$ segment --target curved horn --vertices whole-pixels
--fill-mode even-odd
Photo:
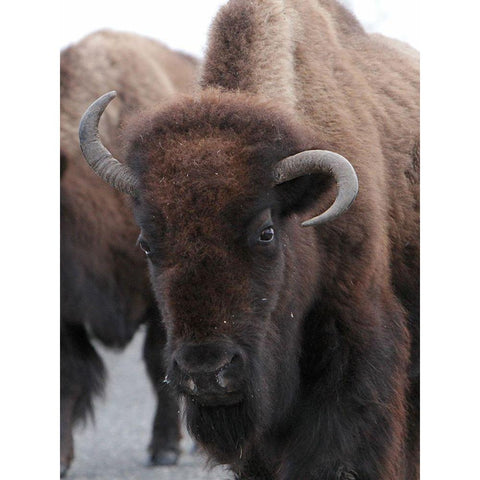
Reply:
[[[319,173],[325,173],[334,177],[337,184],[338,190],[337,196],[334,202],[325,212],[302,223],[303,227],[318,225],[333,220],[345,212],[350,206],[355,199],[358,192],[358,179],[354,169],[347,159],[336,153],[325,150],[311,150],[299,153],[281,160],[275,167],[274,172],[274,180],[277,185],[294,179],[304,175]]]
[[[100,97],[88,107],[81,120],[79,128],[80,147],[85,158],[90,167],[106,182],[118,190],[133,196],[137,194],[138,181],[129,167],[120,163],[112,155],[103,145],[100,139],[98,130],[98,126],[101,116],[109,103],[117,94],[114,90]]]

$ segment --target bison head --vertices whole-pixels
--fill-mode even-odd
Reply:
[[[332,152],[314,149],[318,143],[307,128],[298,126],[287,113],[270,103],[244,94],[207,91],[195,98],[186,98],[140,118],[131,127],[128,153],[125,164],[116,161],[99,141],[98,121],[115,92],[102,96],[85,113],[80,129],[81,147],[88,162],[97,173],[114,187],[132,196],[134,213],[141,230],[139,244],[149,258],[151,280],[167,331],[168,380],[177,392],[186,398],[186,416],[190,431],[220,462],[236,463],[254,437],[277,427],[293,405],[299,382],[299,360],[303,319],[315,300],[321,261],[315,230],[301,228],[299,216],[327,211],[305,222],[303,226],[317,225],[337,217],[349,207],[357,192],[357,180],[354,170],[346,159]],[[328,208],[334,178],[339,190],[333,205]]]

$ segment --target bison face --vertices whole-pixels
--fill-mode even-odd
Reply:
[[[301,228],[299,215],[312,208],[324,211],[331,200],[332,174],[340,188],[334,205],[322,215],[304,224],[317,224],[335,217],[348,208],[356,193],[356,177],[349,163],[339,155],[323,151],[306,151],[318,146],[308,129],[300,127],[276,106],[246,95],[212,91],[193,99],[188,98],[145,117],[130,126],[129,152],[126,165],[116,161],[98,141],[98,119],[111,98],[104,96],[87,111],[81,126],[81,145],[88,162],[107,182],[132,196],[135,216],[141,229],[139,244],[148,256],[152,283],[167,330],[168,381],[186,400],[187,422],[192,433],[219,461],[234,463],[248,447],[249,439],[276,426],[293,404],[299,380],[298,364],[301,336],[301,322],[313,303],[320,262],[314,230]]]
[[[292,284],[296,247],[307,249],[311,234],[282,213],[280,198],[255,175],[241,174],[233,164],[239,145],[226,147],[227,138],[202,138],[198,144],[189,143],[183,152],[178,151],[178,142],[174,153],[165,148],[169,158],[176,157],[175,172],[171,177],[164,171],[161,177],[148,168],[141,177],[146,190],[135,201],[135,214],[141,229],[139,244],[148,255],[152,283],[168,333],[167,359],[168,365],[167,381],[186,401],[187,422],[193,435],[221,461],[229,461],[240,453],[259,430],[264,430],[291,405],[298,379],[296,355],[298,350],[300,320],[303,310],[299,305],[308,293],[299,291],[299,286]],[[145,165],[152,166],[159,159],[158,154],[145,160]],[[302,238],[294,241],[297,230],[304,230]],[[199,171],[210,170],[214,168],[207,176],[198,175]],[[310,276],[305,265],[305,281]],[[315,254],[311,252],[311,261],[315,263]],[[137,161],[130,157],[132,166]]]
[[[216,405],[237,403],[244,399],[249,367],[249,358],[258,356],[259,334],[264,335],[264,324],[268,323],[276,306],[283,281],[285,259],[280,247],[281,235],[276,235],[271,208],[265,208],[244,222],[245,213],[236,210],[229,221],[224,215],[212,211],[206,219],[193,220],[186,224],[160,227],[158,233],[150,223],[143,226],[139,243],[149,256],[152,280],[169,334],[171,354],[168,378],[179,391],[201,405]],[[189,217],[195,212],[193,203],[203,204],[196,191],[195,200],[188,207]],[[145,207],[138,212],[141,219]]]

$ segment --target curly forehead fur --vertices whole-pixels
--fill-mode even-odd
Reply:
[[[196,98],[187,97],[151,114],[147,114],[130,128],[131,147],[128,162],[141,179],[145,188],[141,189],[143,201],[168,211],[175,222],[184,217],[185,211],[208,217],[231,204],[243,204],[243,210],[257,202],[273,187],[272,168],[276,162],[292,154],[319,146],[311,131],[295,121],[295,115],[270,101],[259,99],[247,94],[220,92],[212,88]],[[181,202],[172,202],[172,198],[181,199]]]
[[[270,100],[262,99],[250,94],[225,92],[215,89],[210,89],[195,97],[185,97],[179,101],[166,105],[160,110],[154,109],[150,112],[146,112],[142,118],[138,118],[128,127],[129,143],[135,159],[130,158],[130,165],[141,173],[155,166],[150,163],[162,157],[162,150],[172,155],[183,150],[182,142],[189,141],[188,150],[194,144],[201,144],[202,140],[216,138],[221,140],[222,148],[234,142],[238,148],[273,149],[277,152],[287,155],[313,145],[313,133],[300,125],[295,113]],[[149,161],[143,165],[137,159],[147,154]],[[179,156],[174,161],[177,165],[183,162]],[[207,163],[214,162],[210,156]]]

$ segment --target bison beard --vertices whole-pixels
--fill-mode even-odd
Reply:
[[[247,381],[243,383],[241,400],[231,405],[205,405],[189,395],[185,399],[185,417],[188,430],[208,454],[211,463],[229,464],[234,472],[241,474],[241,478],[249,478],[244,476],[248,470],[253,457],[263,450],[268,451],[270,447],[259,448],[255,441],[267,432],[273,443],[280,444],[284,442],[283,433],[277,430],[277,425],[280,430],[285,429],[284,418],[296,416],[291,412],[298,383],[298,372],[293,368],[288,354],[281,355],[281,347],[268,340],[262,349],[266,356],[245,347],[246,354],[250,361],[247,375]],[[279,459],[272,458],[265,467],[264,474],[267,479]],[[259,464],[252,468],[253,478],[259,478]],[[259,339],[251,336],[252,343],[258,343]]]
[[[233,463],[242,457],[242,450],[247,440],[253,434],[256,421],[256,413],[253,408],[252,402],[242,401],[234,405],[222,406],[200,406],[195,400],[187,399],[185,412],[188,430],[213,457],[221,463]]]

